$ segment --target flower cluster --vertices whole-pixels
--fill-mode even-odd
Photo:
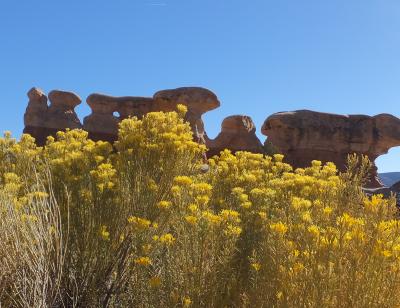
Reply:
[[[25,135],[17,142],[7,133],[0,141],[0,259],[0,302],[7,306],[43,306],[45,302],[55,306],[122,307],[320,307],[396,307],[400,305],[400,297],[395,290],[399,287],[400,263],[400,227],[394,200],[380,196],[366,197],[361,189],[365,160],[350,159],[348,171],[340,174],[334,164],[314,161],[306,168],[293,169],[281,154],[270,156],[244,152],[231,153],[227,149],[208,161],[208,172],[200,172],[205,147],[193,141],[191,128],[183,119],[188,108],[179,105],[177,112],[151,112],[141,119],[131,118],[121,122],[118,140],[113,148],[109,143],[91,141],[83,130],[67,130],[49,138],[45,147],[37,147],[31,137]]]

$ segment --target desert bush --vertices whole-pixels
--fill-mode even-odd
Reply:
[[[14,173],[4,173],[4,186],[0,190],[0,256],[1,263],[0,280],[0,302],[6,307],[52,307],[61,304],[60,289],[65,249],[61,229],[61,222],[58,208],[54,198],[36,187],[21,197],[19,193],[21,186],[21,179]]]
[[[30,136],[24,135],[18,143],[8,133],[0,141],[0,282],[0,304],[9,307],[301,307],[353,307],[398,306],[400,302],[396,290],[399,286],[400,252],[399,224],[396,218],[395,200],[375,196],[368,199],[361,190],[369,165],[368,160],[350,156],[348,172],[339,174],[334,164],[313,161],[311,167],[295,169],[283,162],[283,155],[266,156],[244,152],[233,154],[227,150],[209,160],[209,171],[204,173],[201,168],[205,147],[193,142],[190,126],[183,119],[186,109],[178,105],[178,112],[146,114],[141,120],[134,118],[121,121],[118,139],[113,148],[109,143],[89,140],[86,132],[79,130],[59,132],[55,138],[50,137],[45,147],[37,147]]]

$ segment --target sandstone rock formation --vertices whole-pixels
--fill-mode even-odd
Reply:
[[[209,155],[217,155],[223,150],[227,148],[234,152],[239,151],[249,151],[255,153],[263,153],[263,147],[260,141],[255,134],[256,128],[251,118],[244,115],[233,115],[224,119],[221,126],[221,131],[217,137],[213,140],[208,140],[206,144],[209,149]]]
[[[41,145],[43,145],[48,135],[45,126],[45,116],[47,112],[48,107],[47,102],[47,97],[41,89],[34,87],[27,93],[29,100],[24,117],[24,132],[31,135],[36,138],[36,142]]]
[[[47,97],[40,88],[33,88],[27,93],[29,100],[28,105],[26,109],[26,112],[24,116],[24,122],[25,126],[39,127],[44,125],[43,116],[47,111],[48,107],[47,102]]]
[[[220,102],[214,93],[206,89],[198,87],[185,87],[160,91],[152,97],[116,97],[100,94],[92,94],[86,99],[93,112],[84,119],[83,129],[89,131],[89,138],[114,142],[117,138],[118,122],[133,115],[139,118],[151,111],[162,111],[166,112],[176,110],[177,104],[187,105],[186,119],[190,124],[196,141],[205,144],[209,149],[208,156],[217,154],[224,149],[229,149],[234,152],[242,150],[263,154],[267,148],[272,152],[277,150],[286,156],[286,161],[296,167],[306,167],[314,159],[334,162],[340,170],[344,170],[348,154],[354,153],[367,155],[372,162],[380,155],[385,154],[392,147],[400,145],[400,119],[388,114],[381,114],[373,117],[362,115],[342,115],[323,113],[305,110],[276,113],[267,118],[262,127],[262,133],[268,136],[264,148],[255,133],[255,126],[251,118],[241,115],[230,116],[223,120],[220,134],[213,140],[207,137],[202,118],[203,114],[220,106]],[[49,92],[50,107],[46,95],[39,88],[33,88],[28,92],[29,102],[24,117],[25,127],[24,132],[33,135],[39,145],[45,144],[46,137],[66,128],[83,128],[73,108],[82,102],[78,95],[71,92],[56,90]],[[372,172],[370,187],[382,187],[377,177],[375,168]],[[114,115],[118,112],[119,116]]]
[[[28,92],[29,102],[24,117],[24,125],[25,123],[24,133],[27,133],[35,137],[36,141],[40,145],[44,145],[48,136],[53,135],[58,131],[68,128],[74,129],[82,127],[78,118],[74,110],[75,107],[80,104],[81,100],[75,93],[56,90],[49,92],[49,98],[51,103],[49,107],[47,103],[47,98],[43,91],[37,88],[33,88]]]
[[[279,151],[286,156],[286,161],[296,167],[304,167],[309,165],[311,160],[316,159],[324,162],[331,161],[335,163],[341,171],[345,169],[347,155],[354,153],[367,155],[373,163],[378,156],[387,153],[391,147],[400,146],[400,119],[388,114],[380,114],[372,117],[364,115],[340,115],[303,110],[290,112],[282,112],[274,114],[267,118],[262,127],[262,132]],[[382,186],[378,179],[374,165],[369,186],[378,187]]]
[[[82,128],[82,126],[78,117],[74,110],[81,102],[81,98],[73,92],[69,92],[58,90],[53,90],[47,95],[51,103],[47,111],[46,118],[46,127],[48,128],[57,130],[69,128],[71,129]]]
[[[129,117],[134,117],[141,118],[149,112],[153,111],[154,107],[154,100],[149,97],[121,97],[117,99],[118,105],[117,110],[120,115],[120,121]]]
[[[142,97],[115,97],[96,93],[90,95],[87,99],[88,104],[92,110],[92,114],[84,118],[84,129],[89,132],[89,137],[95,140],[103,140],[113,142],[117,139],[118,129],[118,124],[120,121],[129,117],[136,117],[140,118],[147,113],[153,110],[154,106],[152,98]],[[119,112],[119,117],[114,116],[114,112]]]
[[[178,104],[186,105],[188,109],[185,120],[189,122],[195,135],[196,140],[205,143],[205,137],[204,124],[201,118],[202,114],[210,110],[217,108],[220,104],[215,94],[206,89],[198,87],[185,87],[160,91],[154,94],[153,98],[145,97],[116,97],[99,94],[92,94],[87,98],[87,102],[92,110],[92,114],[88,116],[84,119],[84,129],[88,131],[91,138],[95,140],[106,140],[111,142],[116,140],[117,136],[118,122],[131,116],[135,116],[140,118],[145,114],[152,111],[175,111]],[[119,117],[113,116],[114,112],[119,112]]]
[[[99,94],[92,94],[87,97],[86,101],[92,110],[92,114],[84,118],[83,125],[84,129],[89,132],[89,138],[90,138],[96,141],[101,140],[112,142],[117,139],[118,128],[118,124],[119,120],[114,114],[117,109],[117,102],[115,97]]]
[[[205,143],[208,139],[207,135],[204,128],[204,124],[201,117],[206,112],[217,108],[220,106],[220,102],[215,94],[209,90],[198,87],[181,87],[183,88],[172,89],[160,91],[154,94],[153,98],[154,100],[154,111],[171,111],[176,110],[176,104],[182,104],[188,107],[188,111],[185,120],[189,122],[192,128],[196,140],[200,142]]]

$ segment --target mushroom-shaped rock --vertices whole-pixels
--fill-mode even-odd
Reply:
[[[185,119],[190,124],[195,135],[195,139],[200,142],[203,142],[208,139],[204,130],[204,124],[200,116],[206,112],[218,108],[220,103],[217,97],[214,93],[207,89],[199,87],[182,87],[182,88],[163,90],[154,94],[153,98],[154,100],[153,111],[175,111],[178,103],[187,106],[188,110]]]
[[[255,153],[262,153],[263,149],[262,144],[255,134],[256,128],[251,118],[244,115],[233,115],[224,119],[221,126],[221,131],[217,137],[213,140],[208,140],[206,144],[209,149],[209,155],[218,155],[223,149],[228,149],[234,152],[239,151],[247,151]]]
[[[69,92],[58,90],[54,90],[49,93],[48,97],[51,103],[48,109],[46,123],[46,127],[50,129],[61,130],[68,128],[73,129],[82,128],[82,126],[77,115],[74,110],[75,107],[81,103],[81,98],[73,92]]]
[[[29,134],[35,138],[37,144],[41,146],[45,144],[47,136],[49,135],[48,129],[46,127],[46,122],[48,106],[47,103],[47,97],[41,89],[33,87],[27,94],[29,100],[24,117],[24,129],[22,133]]]
[[[348,155],[354,153],[362,155],[367,155],[372,162],[380,155],[386,153],[392,147],[400,145],[400,119],[392,116],[383,114],[372,117],[364,115],[341,115],[303,110],[290,112],[282,112],[274,114],[267,118],[262,127],[262,133],[268,137],[268,141],[272,143],[280,152],[286,156],[286,161],[296,167],[304,167],[309,165],[312,160],[331,161],[335,163],[340,170],[345,170]],[[377,177],[375,165],[371,173],[370,187],[378,187],[382,186]]]
[[[216,95],[211,91],[207,89],[199,87],[183,87],[175,89],[163,90],[155,93],[153,97],[155,102],[155,111],[171,111],[176,110],[176,104],[182,104],[187,106],[189,111],[191,111],[196,114],[201,115],[208,111],[218,108],[221,105]]]
[[[92,110],[92,114],[84,118],[84,129],[88,131],[90,138],[94,140],[101,140],[113,142],[117,139],[119,119],[115,116],[113,114],[117,109],[118,102],[117,102],[115,97],[95,93],[88,96],[86,101]]]
[[[47,101],[47,97],[41,89],[33,87],[27,94],[29,100],[24,117],[24,123],[25,127],[45,127],[45,116],[48,108]]]

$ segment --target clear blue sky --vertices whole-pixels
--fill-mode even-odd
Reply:
[[[102,92],[114,95],[152,95],[156,90],[191,85],[207,87],[215,92],[222,102],[222,107],[205,115],[206,128],[210,136],[218,134],[223,117],[234,114],[246,114],[252,117],[259,130],[264,119],[272,113],[285,110],[308,109],[327,112],[367,114],[390,113],[400,117],[400,0],[107,0],[0,0],[0,88],[1,98],[0,131],[10,130],[18,137],[23,129],[23,115],[27,101],[26,92],[33,86],[41,87],[46,92],[56,88],[75,91],[84,99],[92,92]],[[378,160],[380,171],[400,171],[400,147]],[[83,103],[78,109],[80,118],[90,112]]]

